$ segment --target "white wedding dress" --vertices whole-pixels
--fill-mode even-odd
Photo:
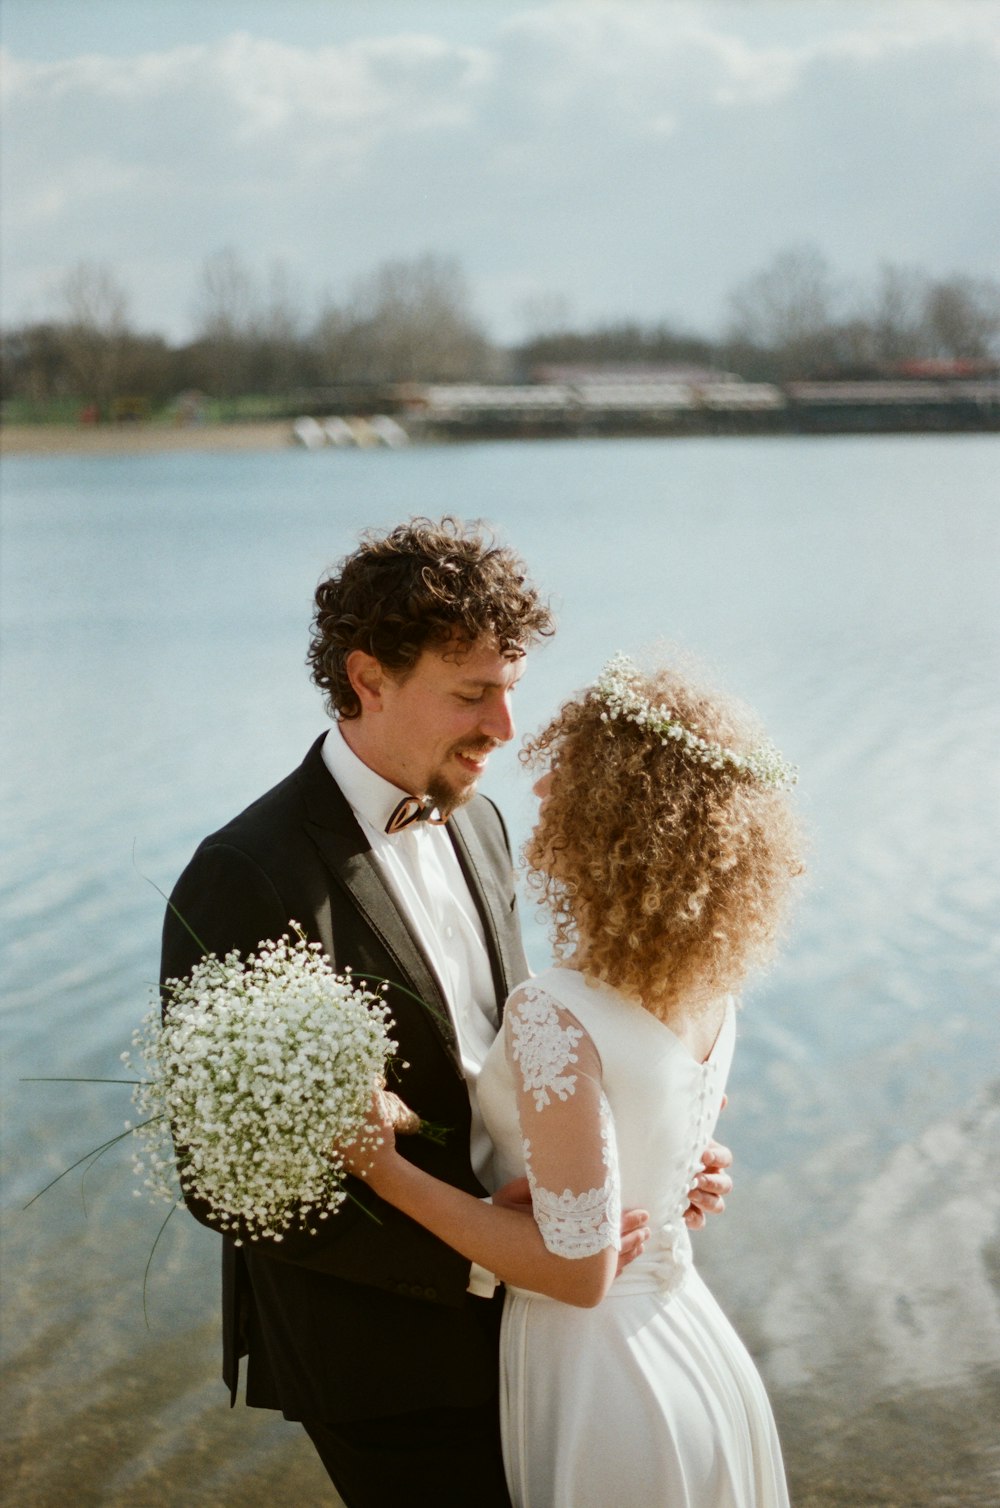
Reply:
[[[497,1182],[528,1173],[536,1218],[547,1247],[565,1256],[587,1256],[619,1241],[620,1209],[648,1209],[652,1233],[645,1252],[616,1279],[602,1304],[586,1310],[507,1286],[501,1341],[501,1412],[506,1470],[514,1508],[659,1508],[788,1508],[780,1449],[768,1400],[752,1359],[692,1264],[691,1241],[683,1219],[690,1186],[718,1117],[735,1040],[735,1006],[727,1002],[722,1028],[706,1063],[699,1063],[670,1028],[610,987],[594,983],[572,969],[556,967],[515,990],[479,1081],[479,1102],[496,1151]]]

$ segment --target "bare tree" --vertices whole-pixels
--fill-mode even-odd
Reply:
[[[413,259],[387,262],[357,284],[347,308],[328,307],[317,326],[316,336],[327,380],[379,383],[418,380],[458,380],[481,375],[489,369],[492,351],[484,332],[472,314],[464,276],[456,260],[428,254]]]
[[[82,261],[72,268],[60,285],[59,292],[66,317],[60,328],[60,336],[71,381],[83,399],[106,411],[115,396],[126,348],[132,334],[129,322],[127,291],[106,264]]]
[[[249,356],[252,386],[259,391],[274,393],[286,392],[302,380],[302,371],[305,357],[300,293],[283,262],[277,259],[270,267],[264,296],[251,320],[252,339]]]
[[[927,288],[927,277],[917,269],[883,263],[877,273],[873,290],[864,301],[851,327],[858,332],[855,364],[878,368],[890,367],[901,361],[925,355],[924,316]]]
[[[255,310],[256,295],[253,277],[235,250],[229,246],[209,255],[203,265],[196,300],[196,330],[202,338],[229,341],[249,334]]]
[[[927,290],[924,311],[924,328],[929,354],[957,358],[987,359],[998,354],[998,338],[1000,334],[1000,284],[993,280],[957,276],[930,284]]]
[[[228,395],[245,391],[248,374],[248,344],[252,337],[256,310],[256,291],[253,276],[233,248],[226,247],[210,255],[203,265],[195,303],[196,338],[201,350],[205,384],[218,395]]]
[[[0,367],[3,400],[14,397],[22,398],[33,404],[40,404],[69,395],[64,326],[45,321],[3,331]]]
[[[359,374],[367,371],[368,357],[368,333],[348,306],[341,306],[328,299],[322,309],[314,329],[312,339],[321,381],[333,385],[344,385],[359,380]]]
[[[815,246],[805,245],[786,249],[775,256],[769,265],[737,286],[730,296],[729,344],[734,348],[769,352],[778,375],[802,375],[829,365],[834,353],[834,290],[829,267],[821,252]]]

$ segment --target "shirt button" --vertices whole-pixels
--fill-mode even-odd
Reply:
[[[454,933],[454,928],[450,925],[445,926],[445,935],[449,940],[453,937]]]

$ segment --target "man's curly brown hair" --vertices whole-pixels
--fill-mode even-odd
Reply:
[[[584,971],[638,999],[661,1020],[699,1010],[739,986],[750,967],[766,960],[776,943],[792,878],[802,872],[798,826],[787,795],[727,766],[716,770],[698,761],[677,741],[666,742],[628,720],[601,718],[607,707],[597,689],[593,688],[568,701],[538,735],[526,742],[521,758],[530,765],[551,768],[553,779],[525,853],[531,883],[550,912],[557,957],[576,954]],[[676,670],[664,668],[642,678],[637,690],[653,704],[669,706],[680,721],[704,738],[746,754],[762,737],[753,719],[739,704],[701,689]]]
[[[551,614],[528,579],[524,565],[510,549],[497,543],[482,524],[447,516],[436,522],[419,516],[384,533],[366,531],[357,550],[345,558],[318,584],[308,659],[313,681],[324,693],[330,714],[349,720],[360,714],[360,705],[346,672],[346,657],[357,648],[372,655],[390,672],[402,677],[411,671],[425,648],[451,644],[458,656],[482,637],[495,641],[502,654],[519,655],[537,638],[554,632]]]

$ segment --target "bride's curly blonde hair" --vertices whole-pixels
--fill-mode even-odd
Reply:
[[[524,854],[531,884],[549,911],[557,957],[580,952],[584,971],[634,996],[662,1020],[702,1007],[740,985],[749,968],[765,961],[775,948],[791,880],[802,871],[798,825],[786,794],[727,764],[717,769],[693,756],[689,747],[608,712],[608,702],[597,686],[568,701],[538,735],[526,741],[521,757],[529,766],[552,769],[552,781]],[[709,742],[748,755],[763,739],[753,716],[737,702],[701,688],[675,668],[636,676],[636,691],[654,706],[667,706],[685,727]]]

